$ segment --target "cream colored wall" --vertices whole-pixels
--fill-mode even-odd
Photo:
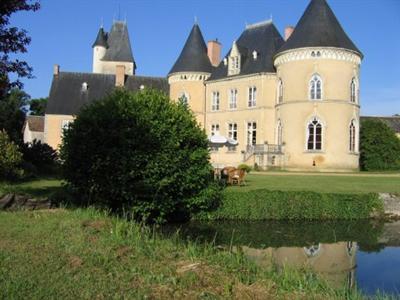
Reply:
[[[205,104],[205,89],[204,80],[211,74],[207,73],[176,73],[168,78],[170,85],[170,99],[177,101],[182,95],[184,92],[188,97],[188,104],[190,108],[194,113],[196,117],[197,122],[202,126],[204,126],[205,118],[204,114]],[[186,80],[180,78],[184,78],[186,75]]]
[[[62,141],[62,122],[65,120],[73,121],[74,117],[70,115],[54,115],[46,114],[45,117],[45,124],[44,141],[54,149],[59,149],[59,147]]]
[[[104,56],[106,52],[106,48],[101,46],[95,46],[93,49],[93,73],[102,73],[102,67],[101,60]]]
[[[92,68],[95,70],[94,73],[109,74],[115,74],[116,72],[116,67],[119,66],[125,66],[125,74],[128,75],[134,75],[134,64],[130,62],[123,62],[105,61],[101,61],[101,60],[96,62],[96,67]]]
[[[211,124],[219,124],[221,135],[228,137],[228,123],[237,123],[238,127],[238,144],[235,151],[228,151],[228,147],[223,147],[218,150],[211,153],[211,158],[213,162],[224,165],[230,165],[237,166],[243,162],[243,155],[240,151],[246,151],[247,141],[247,122],[257,122],[257,130],[256,143],[259,144],[269,143],[274,145],[274,137],[275,111],[274,111],[276,92],[276,76],[272,74],[255,75],[239,77],[212,82],[207,83],[206,90],[206,131],[207,135],[211,135]],[[254,85],[257,89],[256,106],[251,108],[248,107],[248,88]],[[230,89],[237,89],[238,93],[237,100],[237,109],[229,109],[229,95]],[[220,111],[212,111],[212,94],[215,90],[220,92]],[[254,161],[248,163],[252,165]]]
[[[359,153],[349,153],[349,125],[353,118],[359,124],[359,105],[350,102],[350,84],[353,77],[359,78],[359,66],[357,62],[338,59],[301,59],[284,63],[277,66],[277,76],[282,79],[284,87],[283,98],[283,103],[276,106],[276,120],[281,119],[283,126],[283,140],[285,144],[285,160],[287,169],[332,170],[332,171],[357,170],[359,166]],[[323,124],[323,138],[322,151],[311,152],[306,150],[307,123],[314,116],[319,117]],[[321,76],[323,83],[322,100],[309,100],[309,82],[312,76],[317,73]],[[312,166],[315,160],[316,166]],[[359,125],[357,127],[357,138]]]

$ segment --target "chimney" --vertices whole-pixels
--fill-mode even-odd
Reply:
[[[53,74],[54,76],[58,76],[59,75],[60,67],[58,64],[55,64],[53,67]]]
[[[219,65],[220,61],[221,49],[221,44],[219,43],[217,39],[216,40],[212,40],[208,42],[207,48],[208,56],[213,67],[214,66],[215,67]]]
[[[295,28],[292,26],[286,26],[284,34],[284,38],[286,42],[287,41],[293,32]]]
[[[115,86],[119,87],[123,87],[125,82],[125,66],[123,65],[118,65],[117,64],[116,69]]]

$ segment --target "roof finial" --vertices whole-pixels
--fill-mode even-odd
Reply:
[[[101,19],[101,23],[100,28],[103,29],[103,24],[104,26],[103,21],[103,16]]]
[[[198,20],[197,16],[194,16],[194,24],[197,25],[198,25]]]
[[[270,16],[270,20],[273,21],[273,16],[271,12]]]

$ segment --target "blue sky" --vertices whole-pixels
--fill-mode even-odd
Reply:
[[[177,58],[190,31],[196,15],[206,41],[217,37],[223,46],[223,54],[228,51],[233,40],[237,38],[244,29],[246,23],[253,23],[272,18],[282,35],[285,25],[296,25],[310,0],[78,0],[41,0],[42,8],[36,12],[21,12],[14,14],[11,20],[12,25],[25,28],[33,39],[27,54],[17,56],[27,60],[34,69],[35,79],[24,79],[25,89],[33,98],[48,96],[52,75],[52,64],[59,64],[62,71],[91,72],[92,62],[92,44],[102,21],[107,32],[120,11],[120,19],[127,20],[134,56],[138,66],[137,75],[165,76]],[[345,30],[365,56],[361,70],[361,102],[363,115],[392,115],[400,112],[400,0],[327,0]]]

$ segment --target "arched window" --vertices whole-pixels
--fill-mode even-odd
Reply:
[[[352,120],[349,127],[349,151],[352,152],[356,152],[356,127],[355,120]]]
[[[317,74],[314,74],[311,79],[309,85],[309,91],[310,95],[309,95],[311,100],[321,100],[322,98],[322,81],[321,77]]]
[[[321,122],[315,117],[308,123],[307,130],[307,150],[322,150],[322,140],[323,128]]]
[[[283,129],[281,120],[278,120],[277,127],[276,137],[276,141],[278,145],[282,145],[283,139]]]
[[[278,104],[283,102],[283,83],[281,79],[280,78],[278,82],[277,93],[277,102]]]
[[[357,82],[355,78],[352,78],[352,80],[350,86],[350,100],[352,103],[356,103],[357,101]]]
[[[185,105],[188,105],[189,97],[189,96],[186,92],[182,92],[178,100],[179,100],[179,102]]]

